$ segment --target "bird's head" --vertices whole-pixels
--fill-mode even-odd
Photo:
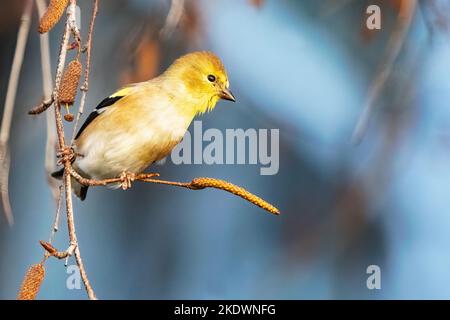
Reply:
[[[165,76],[174,79],[180,80],[184,86],[185,90],[183,98],[185,102],[186,107],[196,114],[200,114],[214,109],[219,99],[229,100],[234,102],[235,98],[229,88],[229,80],[225,69],[220,59],[214,54],[210,52],[194,52],[181,57],[174,62],[165,73]]]

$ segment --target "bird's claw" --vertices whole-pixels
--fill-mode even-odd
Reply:
[[[70,146],[60,149],[60,150],[57,154],[58,159],[57,163],[58,165],[62,165],[66,162],[68,161],[73,162],[75,159],[77,155],[74,150],[71,146]]]
[[[120,176],[121,182],[121,186],[123,190],[126,190],[130,188],[132,183],[136,179],[136,175],[135,173],[127,172],[122,172],[122,174]]]

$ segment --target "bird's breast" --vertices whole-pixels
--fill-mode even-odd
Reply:
[[[146,108],[141,108],[132,117],[128,114],[106,114],[103,120],[100,115],[98,121],[92,124],[98,127],[87,135],[83,135],[81,140],[77,142],[77,152],[83,155],[76,163],[76,167],[90,177],[99,179],[115,177],[124,171],[139,173],[146,169],[150,164],[163,158],[181,141],[193,117],[186,116],[168,108],[162,111],[152,113],[142,112]]]

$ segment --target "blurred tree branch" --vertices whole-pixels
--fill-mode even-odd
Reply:
[[[56,164],[56,127],[52,115],[48,112],[46,116],[47,136],[45,158],[45,167],[47,175],[47,180],[50,186],[55,203],[58,204],[58,198],[60,194],[58,184],[50,175],[55,170]],[[52,90],[52,81],[51,68],[50,53],[48,32],[40,35],[40,49],[41,55],[42,77],[44,100],[45,101],[51,100]],[[39,17],[40,20],[45,13],[46,5],[44,0],[36,0],[36,5]]]
[[[184,1],[186,0],[171,0],[171,4],[168,15],[167,16],[164,27],[161,29],[160,33],[163,38],[168,38],[172,33],[178,25],[183,15],[184,9]]]
[[[417,0],[401,0],[397,18],[397,19],[394,29],[391,34],[382,59],[379,65],[379,69],[374,78],[370,86],[364,107],[358,120],[352,135],[352,142],[356,144],[360,143],[367,129],[372,112],[375,105],[376,101],[382,92],[389,77],[390,77],[394,64],[398,57],[402,49],[412,23],[416,10],[417,4]]]
[[[9,147],[8,145],[12,119],[14,106],[21,69],[31,22],[31,17],[33,5],[33,0],[26,0],[17,37],[17,41],[13,60],[9,79],[0,133],[0,189],[4,213],[9,224],[12,225],[14,220],[9,197],[9,180],[10,158]]]

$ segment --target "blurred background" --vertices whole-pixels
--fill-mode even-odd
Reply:
[[[169,162],[154,168],[165,180],[188,181],[197,176],[222,178],[247,188],[278,206],[283,215],[275,217],[239,198],[217,190],[192,191],[137,182],[128,192],[91,188],[86,201],[75,200],[75,219],[80,247],[90,280],[100,299],[404,299],[450,299],[450,151],[450,84],[449,1],[423,1],[401,0],[368,1],[260,0],[185,0],[179,20],[174,27],[166,22],[172,2],[168,0],[101,1],[93,38],[91,73],[85,116],[103,98],[125,83],[147,80],[162,72],[176,57],[193,50],[211,50],[221,57],[228,71],[231,87],[238,101],[234,104],[221,102],[214,112],[202,116],[203,128],[280,129],[280,167],[277,175],[261,176],[258,165],[174,165]],[[43,97],[37,14],[34,10],[14,111],[10,142],[11,162],[9,189],[15,222],[11,228],[0,215],[0,299],[15,299],[27,267],[42,260],[43,251],[38,242],[49,238],[55,209],[44,166],[46,135],[45,115],[31,117],[25,113]],[[24,1],[6,1],[0,13],[0,100],[3,107]],[[67,272],[63,262],[50,258],[46,264],[47,273],[38,299],[86,299],[86,291],[66,289]],[[382,29],[371,31],[366,28],[366,8],[373,3],[381,6]],[[381,269],[381,290],[367,290],[367,266],[378,265]],[[52,71],[55,67],[63,26],[61,22],[50,33]],[[351,140],[364,108],[373,109],[360,143]],[[86,35],[93,2],[81,0],[81,32]],[[62,250],[69,244],[64,215],[53,245]],[[372,93],[384,71],[388,76],[367,107]]]

